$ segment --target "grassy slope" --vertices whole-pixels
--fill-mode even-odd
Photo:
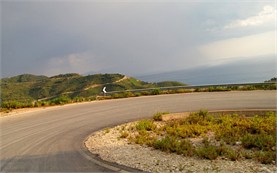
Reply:
[[[72,98],[77,97],[88,97],[97,95],[101,93],[103,86],[107,87],[106,91],[115,91],[131,89],[136,89],[157,87],[166,86],[181,85],[185,85],[177,82],[153,83],[149,83],[138,80],[134,78],[127,78],[120,81],[120,79],[124,78],[124,75],[118,74],[99,74],[84,76],[77,74],[73,73],[71,74],[64,74],[50,77],[25,74],[9,78],[5,78],[1,79],[2,101],[17,101],[22,102],[35,100],[48,97],[54,97],[61,94],[66,95]]]

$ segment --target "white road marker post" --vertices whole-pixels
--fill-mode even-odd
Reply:
[[[103,91],[104,95],[104,97],[107,92],[106,91],[106,87],[104,87],[102,91]]]

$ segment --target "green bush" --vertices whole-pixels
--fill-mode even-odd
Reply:
[[[276,154],[275,152],[263,151],[257,151],[255,154],[255,159],[260,162],[264,164],[269,164],[273,163],[274,160],[276,163]]]
[[[138,97],[142,95],[140,92],[135,92],[134,95],[136,97]]]
[[[161,94],[161,90],[159,89],[155,89],[151,91],[151,95],[157,95]]]
[[[141,94],[144,95],[151,95],[151,92],[147,91],[142,91]]]
[[[200,111],[196,113],[196,114],[204,119],[207,117],[208,113],[208,111],[206,110],[200,110]]]
[[[178,145],[175,137],[170,136],[166,136],[166,137],[160,140],[156,140],[153,144],[153,146],[156,150],[157,149],[164,151],[171,152],[176,152],[177,145]]]
[[[185,139],[183,141],[182,139],[179,143],[177,151],[178,154],[182,154],[186,156],[193,156],[195,152],[195,148],[191,143],[189,140]]]
[[[268,135],[264,133],[262,134],[255,134],[255,135],[247,133],[246,135],[242,137],[241,141],[243,146],[244,147],[248,149],[255,148],[257,148],[261,150],[269,151],[274,147],[276,146],[276,136],[275,139],[273,135]]]
[[[242,158],[243,157],[246,159],[252,159],[256,156],[254,156],[254,152],[251,150],[245,150],[241,151]]]
[[[74,97],[73,100],[73,102],[82,102],[87,100],[83,97]]]
[[[34,107],[34,104],[30,101],[21,102],[15,101],[5,101],[1,103],[1,108],[11,109],[9,110],[14,109],[23,108]]]
[[[119,94],[115,93],[117,94],[112,94],[111,96],[113,99],[122,98],[125,96],[121,94]]]
[[[41,106],[48,106],[49,104],[49,102],[47,101],[41,101]]]
[[[41,107],[42,106],[40,101],[37,101],[34,103],[34,107]]]
[[[124,92],[123,95],[124,98],[132,97],[136,96],[131,92]]]
[[[215,87],[209,87],[208,90],[209,92],[213,92],[226,91],[231,91],[231,89],[227,87],[222,87],[219,86]]]
[[[206,145],[202,147],[199,147],[196,151],[197,156],[201,157],[199,158],[203,158],[207,159],[212,160],[216,159],[219,155],[217,151],[217,147],[212,145]]]
[[[140,130],[139,133],[139,135],[137,135],[134,137],[130,138],[130,141],[135,142],[137,144],[144,145],[144,144],[148,146],[153,146],[153,144],[156,140],[156,138],[155,137],[151,137],[147,131],[145,130]]]
[[[244,91],[251,90],[256,90],[257,88],[255,86],[251,85],[247,86],[244,86],[240,89],[242,90],[246,90]]]
[[[138,130],[143,130],[150,131],[156,129],[156,125],[154,124],[152,120],[149,120],[145,119],[147,120],[142,120],[137,123],[136,128]]]
[[[228,86],[227,89],[230,90],[238,90],[240,88],[237,86]]]
[[[194,148],[192,144],[187,140],[179,140],[175,137],[170,136],[166,136],[165,138],[158,140],[157,140],[153,143],[153,147],[156,149],[157,149],[168,152],[175,152],[179,154],[182,154],[186,156],[192,156],[194,153]]]
[[[206,125],[210,123],[208,122],[212,120],[211,115],[210,117],[207,110],[200,110],[200,111],[195,113],[191,113],[191,115],[183,122],[186,122],[190,124],[195,124]]]
[[[169,112],[157,112],[157,113],[153,115],[153,119],[156,121],[162,121],[162,115],[169,114]]]
[[[226,151],[225,156],[229,159],[233,161],[239,160],[241,157],[241,156],[240,152],[237,151],[230,148],[229,147]]]
[[[189,125],[178,126],[180,127],[175,128],[176,132],[177,135],[182,138],[193,137],[197,137],[204,134],[208,132],[210,128],[208,126],[204,126],[197,124],[192,124],[194,125],[187,124]]]
[[[65,96],[62,96],[55,98],[51,100],[50,99],[50,104],[53,105],[62,105],[68,103],[72,102],[71,101],[71,99]]]

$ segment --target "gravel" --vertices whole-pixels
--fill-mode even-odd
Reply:
[[[144,171],[151,172],[186,172],[184,173],[193,172],[218,172],[223,173],[227,172],[238,173],[262,172],[264,173],[273,172],[277,172],[277,167],[273,164],[262,164],[251,160],[247,160],[233,161],[220,159],[214,160],[207,160],[194,157],[187,157],[180,155],[172,153],[168,153],[153,149],[149,147],[131,143],[125,138],[120,138],[121,133],[120,132],[122,129],[131,126],[133,126],[135,122],[125,124],[93,133],[88,139],[85,144],[89,151],[100,156],[100,158],[104,160],[139,169]]]

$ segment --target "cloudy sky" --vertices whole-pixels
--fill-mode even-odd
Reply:
[[[15,1],[2,0],[1,5],[1,66],[2,78],[24,73],[38,74],[51,76],[56,74],[76,72],[81,74],[96,73],[121,73],[133,76],[151,74],[181,70],[198,68],[202,66],[209,67],[237,63],[241,61],[246,62],[256,59],[263,61],[271,61],[274,65],[276,56],[275,51],[276,45],[275,38],[276,10],[275,1],[239,0],[156,0],[152,1],[140,0],[86,0],[56,1],[52,0],[28,1],[21,0]]]

